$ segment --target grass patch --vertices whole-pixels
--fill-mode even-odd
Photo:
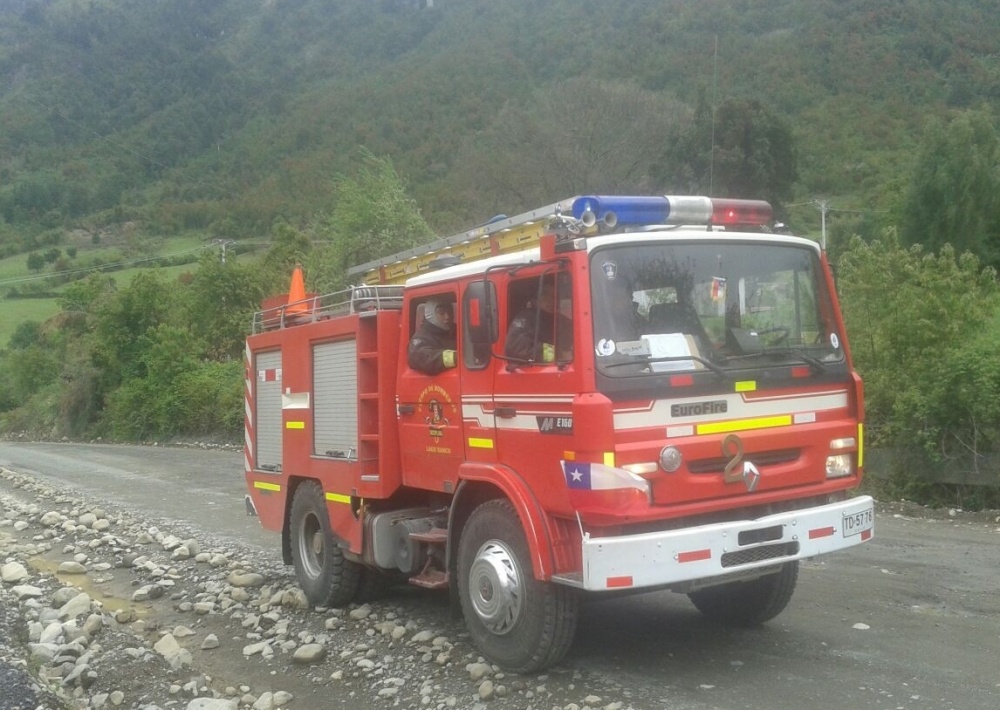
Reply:
[[[0,348],[6,347],[10,337],[16,329],[22,322],[29,321],[43,322],[59,312],[59,307],[54,299],[5,299],[0,302],[0,306],[3,310],[3,318],[0,318]]]

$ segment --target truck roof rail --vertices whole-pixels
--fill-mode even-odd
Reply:
[[[313,295],[291,301],[286,293],[263,301],[262,309],[253,315],[253,333],[284,328],[342,315],[357,314],[363,315],[385,310],[401,310],[403,302],[403,285],[367,285],[353,287],[323,295]]]

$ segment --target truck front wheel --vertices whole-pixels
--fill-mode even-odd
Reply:
[[[534,672],[555,664],[565,655],[573,641],[578,616],[579,596],[573,588],[537,581],[533,575],[528,546],[519,518],[511,503],[505,499],[494,499],[484,503],[474,510],[461,534],[458,553],[458,574],[459,594],[464,617],[473,640],[486,657],[507,670],[522,673]]]
[[[731,626],[750,627],[761,624],[773,618],[783,611],[792,597],[797,581],[799,565],[798,561],[784,563],[776,573],[748,581],[737,581],[689,593],[689,597],[696,607],[705,617]]]
[[[357,592],[360,579],[360,565],[345,558],[337,540],[332,534],[323,491],[316,481],[306,481],[299,485],[295,492],[290,513],[291,552],[298,582],[310,603],[321,606],[339,607],[348,604]]]

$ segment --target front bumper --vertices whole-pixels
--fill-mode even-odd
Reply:
[[[584,532],[582,543],[582,570],[580,574],[555,576],[553,581],[593,591],[651,588],[749,574],[754,570],[856,546],[871,539],[874,532],[874,505],[871,496],[860,496],[846,501],[765,516],[757,519],[734,521],[674,530],[609,537],[593,537]]]

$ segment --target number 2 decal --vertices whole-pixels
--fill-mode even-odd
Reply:
[[[754,492],[760,480],[760,472],[752,462],[743,460],[744,451],[742,440],[735,434],[729,434],[723,440],[721,446],[723,456],[729,459],[725,466],[723,480],[727,483],[733,483],[743,480],[748,492]],[[741,470],[737,470],[741,462],[743,464]]]

